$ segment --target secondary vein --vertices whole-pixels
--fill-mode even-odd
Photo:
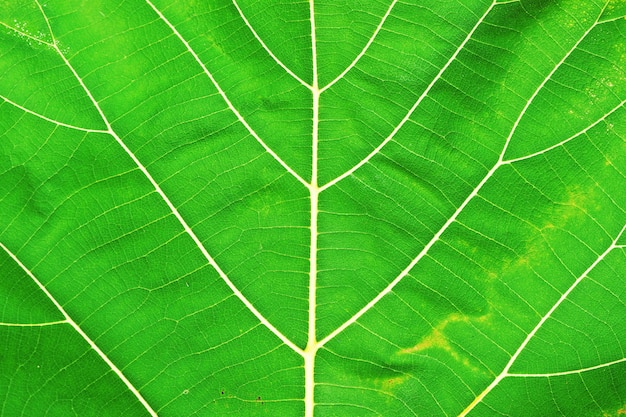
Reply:
[[[59,55],[70,70],[89,98],[100,115],[104,123],[107,128],[106,132],[111,135],[124,151],[131,159],[148,180],[186,232],[191,238],[208,262],[239,299],[255,316],[264,325],[285,344],[297,353],[302,355],[302,349],[297,346],[288,338],[283,334],[262,315],[234,284],[209,253],[200,240],[148,170],[128,147],[115,131],[101,107],[83,80],[60,49],[55,39],[51,26],[43,9],[37,0],[36,1],[46,21],[53,40],[53,46]]]
[[[153,417],[158,417],[157,414],[143,397],[136,387],[132,384],[124,374],[108,357],[98,346],[81,328],[69,315],[62,306],[48,290],[21,261],[14,253],[7,248],[4,244],[0,243],[0,246],[20,267],[34,282],[40,289],[50,300],[64,317],[66,322],[72,326],[72,327],[88,344],[113,371]]]
[[[146,2],[182,43],[214,85],[221,97],[239,121],[266,151],[296,179],[306,187],[309,188],[311,185],[298,174],[281,158],[265,143],[235,107],[217,81],[188,42],[176,28],[154,4],[150,0],[146,0]]]

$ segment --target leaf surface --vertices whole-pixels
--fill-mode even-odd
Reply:
[[[0,415],[13,416],[451,416],[615,416],[626,413],[626,231],[626,1],[500,1],[253,1],[138,0],[120,1],[7,0],[0,9]]]

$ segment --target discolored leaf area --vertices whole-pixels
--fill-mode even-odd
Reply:
[[[367,0],[176,0],[0,0],[0,416],[17,416],[279,416],[292,417],[447,416],[616,416],[626,413],[626,3],[621,0]]]

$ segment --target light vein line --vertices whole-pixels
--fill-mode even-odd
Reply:
[[[113,371],[142,404],[153,417],[158,417],[157,413],[150,406],[140,393],[121,371],[68,314],[61,305],[46,288],[20,260],[17,256],[7,248],[4,244],[0,243],[0,247],[4,250],[37,285],[58,309],[65,318],[65,322],[71,325],[74,329]]]
[[[598,19],[598,24],[603,24],[618,21],[626,18],[625,14],[620,16],[616,16],[612,18],[609,18],[605,20],[602,20]]]
[[[428,242],[420,252],[398,276],[382,291],[353,316],[319,342],[320,347],[332,339],[356,321],[368,311],[374,307],[381,299],[393,290],[393,289],[429,251],[432,246],[439,240],[441,236],[456,219],[469,203],[478,193],[483,186],[491,177],[500,166],[500,164],[496,164],[485,176],[453,214],[435,234],[432,239]]]
[[[53,45],[46,41],[42,39],[40,39],[32,35],[22,31],[18,29],[3,22],[0,22],[0,26],[1,25],[16,33],[20,36],[26,37],[38,43],[40,43],[48,46],[49,47],[53,48]]]
[[[239,121],[257,141],[277,162],[295,178],[306,187],[309,188],[310,184],[299,175],[267,145],[234,106],[211,72],[207,68],[195,51],[183,36],[178,31],[175,27],[164,15],[150,0],[146,0],[146,2],[158,16],[170,29],[174,34],[183,44],[187,50],[193,57],[211,81],[229,108],[235,115]]]
[[[595,261],[588,267],[560,297],[545,315],[544,315],[533,329],[527,336],[507,363],[502,371],[483,392],[478,395],[458,417],[464,417],[478,404],[505,378],[512,375],[508,373],[509,370],[530,341],[553,313],[571,293],[588,275],[611,251],[617,247],[617,242],[620,238],[626,228],[626,224],[618,234],[605,251],[597,257]]]
[[[1,95],[0,96],[1,99],[19,109],[27,113],[54,124],[60,126],[76,130],[81,131],[92,133],[103,133],[107,134],[110,133],[106,130],[93,129],[85,128],[69,124],[64,123],[47,117],[22,106],[5,97]]]
[[[626,99],[612,109],[607,113],[593,123],[584,129],[562,141],[556,144],[537,152],[524,156],[503,161],[502,164],[509,164],[520,161],[532,158],[548,152],[553,149],[557,148],[578,137],[584,134],[603,121],[612,114],[621,108],[626,104]]]
[[[511,140],[518,126],[526,111],[535,98],[558,69],[592,30],[595,26],[595,24],[589,28],[548,74],[536,89],[526,103],[512,127],[497,161],[484,177],[452,215],[436,233],[433,237],[420,252],[398,276],[374,298],[354,315],[318,343],[318,348],[322,346],[339,334],[356,321],[379,302],[384,296],[391,292],[394,288],[428,252],[432,246],[436,243],[451,224],[455,222],[457,218],[474,197],[476,197],[484,185],[504,163],[504,156]],[[337,182],[343,177],[347,176],[349,172],[321,187],[320,191]],[[481,23],[496,3],[494,2],[481,18]],[[462,45],[466,43],[478,26],[478,23],[472,30]],[[459,53],[460,49],[456,49],[455,56]],[[438,74],[437,78],[442,74],[444,69]],[[352,171],[357,169],[357,165]],[[431,86],[435,83],[434,79]],[[446,66],[451,62],[452,58]]]
[[[99,104],[90,91],[82,79],[58,47],[55,40],[54,46],[58,53],[64,61],[94,105],[108,129],[107,131],[116,141],[133,161],[149,181],[159,195],[182,226],[185,231],[191,238],[209,263],[233,292],[241,301],[257,318],[264,325],[284,343],[297,353],[302,355],[302,350],[298,347],[274,326],[262,315],[233,283],[208,252],[198,237],[188,224],[168,197],[147,169],[121,139],[113,129],[108,119],[102,110]],[[35,0],[48,24],[51,35],[55,38],[44,11],[39,4],[39,0]]]
[[[270,49],[265,43],[250,23],[238,4],[236,0],[232,0],[234,5],[242,19],[257,40],[265,50],[279,66],[283,68],[284,70],[301,84],[311,91],[312,86],[303,80],[297,75],[278,58]]]
[[[521,111],[513,125],[513,127],[507,138],[504,149],[500,157],[499,162],[502,163],[507,149],[512,138],[521,120],[536,97],[556,72],[572,53],[595,27],[597,26],[599,20],[596,20],[585,32],[554,67],[534,92]],[[608,3],[608,1],[603,8],[601,14],[602,14]]]
[[[455,51],[450,58],[433,79],[397,126],[393,130],[375,149],[362,160],[350,169],[321,187],[319,191],[323,191],[347,177],[351,175],[361,167],[366,164],[390,142],[409,119],[413,113],[448,68],[456,59],[459,54],[470,40],[478,28],[497,3],[493,2],[490,6],[479,19],[463,41]]]
[[[0,322],[0,326],[11,327],[43,327],[56,325],[63,324],[68,324],[70,323],[66,320],[61,320],[59,321],[39,323],[8,323]],[[7,253],[9,253],[9,252],[4,245],[0,244]]]
[[[382,18],[379,24],[376,28],[372,35],[362,50],[348,66],[334,79],[322,88],[320,90],[320,94],[331,87],[348,73],[360,60],[364,56],[382,28],[384,24],[398,0],[393,0],[390,5],[388,9]]]
[[[565,371],[550,373],[535,374],[515,373],[508,373],[507,376],[510,377],[525,377],[529,378],[552,377],[564,376],[574,374],[578,374],[595,370],[600,369],[621,363],[626,362],[626,358],[622,358],[617,360],[593,366],[575,370]]]

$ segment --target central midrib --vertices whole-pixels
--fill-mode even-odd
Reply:
[[[318,212],[318,199],[320,190],[318,186],[318,137],[319,115],[319,100],[321,92],[319,88],[318,80],[314,0],[309,0],[310,14],[313,81],[311,88],[312,96],[312,130],[311,181],[309,188],[310,200],[310,257],[309,280],[308,313],[308,340],[304,351],[305,383],[305,417],[313,417],[314,413],[315,359],[318,347],[316,335],[316,306],[317,270],[317,244],[318,228],[317,224]]]

